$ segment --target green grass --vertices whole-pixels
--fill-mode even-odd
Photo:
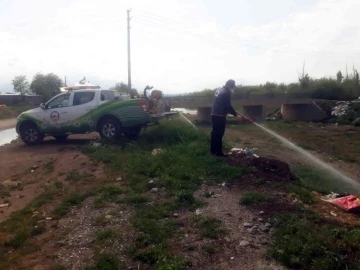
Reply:
[[[270,202],[274,199],[271,196],[264,194],[256,192],[248,192],[241,196],[239,203],[243,205],[255,205],[259,204],[263,202]]]
[[[151,200],[148,196],[140,194],[131,194],[133,195],[129,195],[124,199],[119,202],[128,203],[126,204],[141,205],[150,202]]]
[[[96,193],[97,197],[94,198],[93,203],[93,207],[97,208],[101,208],[106,206],[106,202],[107,203],[111,202],[112,203],[116,202],[119,203],[123,202],[123,200],[118,198],[120,197],[118,196],[126,192],[120,186],[112,184],[106,184],[97,190]]]
[[[74,169],[73,169],[67,173],[66,174],[65,181],[68,181],[75,182],[80,180],[80,175],[78,171]]]
[[[57,264],[59,263],[52,265],[50,269],[51,270],[67,270],[67,267],[61,264]]]
[[[315,199],[313,195],[306,187],[298,186],[297,186],[294,185],[289,188],[289,192],[296,194],[303,203],[308,204],[313,204],[315,201]]]
[[[54,171],[54,162],[56,161],[51,161],[44,163],[43,168],[45,173],[50,173]]]
[[[207,244],[202,247],[202,248],[206,253],[211,254],[211,255],[216,253],[216,247],[212,244]]]
[[[128,192],[115,202],[133,205],[135,211],[132,223],[139,235],[129,251],[130,256],[134,259],[152,266],[156,269],[186,269],[186,262],[180,258],[171,253],[167,246],[170,239],[183,234],[183,224],[172,216],[178,210],[192,210],[204,204],[195,198],[193,193],[204,183],[211,184],[220,183],[233,180],[243,173],[241,169],[228,166],[224,160],[209,155],[209,136],[189,127],[186,123],[179,120],[164,121],[155,128],[149,128],[136,142],[124,140],[118,145],[107,144],[100,147],[95,147],[88,145],[82,150],[96,162],[106,162],[106,171],[112,175],[123,175],[126,180]],[[217,220],[206,220],[202,226],[204,237],[217,238],[223,231]],[[156,179],[156,185],[161,195],[161,201],[154,202],[146,195],[149,191],[149,184],[150,179]],[[163,150],[155,156],[151,154],[153,150],[159,148]]]
[[[150,247],[145,249],[136,251],[133,254],[134,259],[152,266],[151,270],[152,269],[167,270],[183,270],[188,269],[186,261],[183,259],[173,255],[165,249],[160,247]]]
[[[96,233],[96,237],[95,238],[97,242],[103,242],[109,239],[112,239],[115,235],[116,237],[116,234],[114,230],[110,229],[105,229],[107,230],[102,230]]]
[[[82,194],[75,193],[71,194],[67,197],[55,208],[53,212],[52,212],[55,217],[61,217],[66,215],[70,210],[72,206],[77,206],[81,204],[83,200],[84,200],[91,195],[88,193]]]
[[[101,227],[105,226],[110,223],[110,219],[106,218],[105,215],[101,215],[101,216],[96,217],[94,221],[94,225],[96,226],[100,226]]]
[[[310,212],[297,213],[278,215],[276,219],[277,221],[275,225],[276,230],[273,237],[271,246],[268,252],[270,256],[292,269],[308,269],[312,270],[325,269],[360,269],[360,229],[356,228],[346,228],[331,224],[327,224],[325,220]]]
[[[107,202],[114,202],[118,199],[118,195],[124,193],[124,190],[119,186],[112,184],[107,184],[100,188],[99,192],[98,190],[98,194],[99,194],[101,199]]]
[[[85,270],[116,270],[123,269],[121,266],[120,262],[116,256],[117,255],[104,253],[104,254],[99,255],[95,262],[94,266],[87,266],[86,265]]]
[[[35,198],[23,209],[13,213],[8,219],[0,223],[0,231],[9,236],[5,241],[4,238],[0,239],[0,269],[8,269],[8,262],[15,264],[19,262],[13,260],[7,256],[8,252],[13,249],[17,250],[21,250],[21,254],[25,255],[34,251],[34,249],[37,247],[29,242],[30,239],[35,236],[43,233],[47,229],[42,225],[37,222],[42,219],[41,215],[34,215],[34,212],[40,210],[41,207],[53,199],[56,193],[54,189],[49,188]]]
[[[9,197],[11,196],[9,191],[8,188],[0,184],[0,198],[5,199],[3,198]]]
[[[302,183],[306,185],[308,189],[322,193],[339,192],[339,193],[346,192],[352,193],[357,191],[352,185],[334,176],[329,173],[319,169],[313,168],[312,166],[304,165],[299,165],[295,167],[294,166],[293,171],[297,177],[301,180]]]
[[[211,217],[207,217],[202,220],[201,221],[199,225],[200,227],[200,235],[203,237],[213,239],[217,239],[226,232],[224,230],[222,227],[222,221],[219,219]]]
[[[82,174],[77,171],[78,170],[73,169],[72,170],[65,174],[66,175],[65,180],[66,181],[73,182],[84,181],[88,181],[93,179],[93,175],[92,175],[88,173],[82,173]]]
[[[57,180],[54,184],[54,186],[58,189],[62,189],[64,185],[62,182],[58,181]]]

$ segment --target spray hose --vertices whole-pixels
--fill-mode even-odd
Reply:
[[[251,119],[237,112],[235,112],[249,123],[251,124],[255,122]]]

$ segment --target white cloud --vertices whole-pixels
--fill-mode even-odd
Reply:
[[[116,81],[127,81],[126,9],[132,6],[132,78],[134,86],[141,89],[147,84],[151,84],[167,92],[187,92],[220,85],[229,78],[233,78],[239,83],[263,83],[267,81],[288,82],[297,80],[297,72],[305,58],[307,71],[312,76],[334,76],[339,68],[344,69],[346,63],[360,66],[358,46],[360,42],[358,12],[360,5],[359,0],[345,0],[341,1],[321,0],[305,11],[293,12],[287,17],[274,17],[272,22],[265,24],[238,24],[227,28],[222,17],[215,17],[209,14],[206,8],[206,1],[190,0],[117,1],[113,0],[94,1],[84,0],[47,1],[43,0],[15,0],[5,2],[0,0],[0,69],[0,80],[2,84],[9,83],[14,76],[25,73],[29,79],[37,72],[53,72],[61,76],[68,76],[68,82],[73,83],[85,76],[93,82],[107,87]],[[219,10],[232,7],[222,6],[219,1]],[[271,10],[262,10],[259,5],[258,12],[271,12]]]

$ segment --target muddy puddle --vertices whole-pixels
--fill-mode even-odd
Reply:
[[[15,128],[10,128],[12,129],[7,129],[0,131],[0,146],[4,145],[5,144],[9,143],[17,138],[17,134]]]

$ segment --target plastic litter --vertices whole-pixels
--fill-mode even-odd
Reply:
[[[349,195],[343,197],[331,199],[327,199],[325,195],[325,197],[323,200],[335,205],[348,212],[360,212],[360,198],[357,196],[353,195]]]
[[[259,156],[254,153],[254,150],[257,150],[257,148],[250,149],[246,148],[232,148],[229,152],[228,154],[231,155],[239,154],[243,154],[257,158],[259,158]]]
[[[96,148],[101,146],[101,143],[95,142],[93,142],[92,146]]]
[[[350,102],[342,101],[340,103],[339,101],[333,109],[331,113],[332,116],[342,116],[346,114],[349,109],[349,106]]]
[[[154,156],[158,154],[163,152],[163,150],[161,149],[155,149],[152,151],[152,155]]]

